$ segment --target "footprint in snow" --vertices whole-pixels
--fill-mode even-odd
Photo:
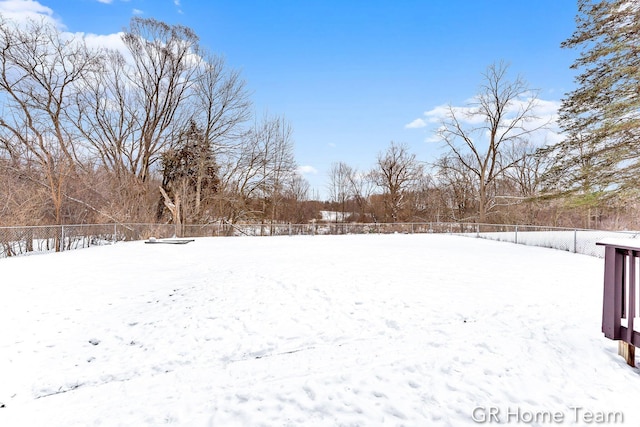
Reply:
[[[388,327],[392,329],[399,330],[400,330],[400,328],[397,322],[392,320],[386,320],[385,322],[387,326]]]
[[[316,399],[316,395],[314,391],[310,388],[305,386],[303,389],[311,401]]]

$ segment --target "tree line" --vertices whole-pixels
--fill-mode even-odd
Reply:
[[[341,161],[333,164],[328,178],[329,201],[309,200],[309,183],[296,171],[291,124],[282,116],[255,116],[247,87],[239,72],[228,67],[223,58],[205,49],[191,28],[135,17],[121,36],[125,51],[88,47],[83,38],[65,33],[46,21],[21,24],[0,18],[0,37],[0,225],[124,222],[203,223],[216,221],[303,222],[320,219],[320,210],[339,211],[341,220],[390,222],[407,221],[450,221],[492,223],[516,223],[614,228],[635,227],[638,112],[638,5],[628,0],[579,0],[576,32],[561,46],[583,50],[573,67],[578,71],[577,88],[564,97],[560,113],[563,141],[551,144],[539,140],[546,125],[536,117],[537,95],[521,76],[511,77],[506,63],[493,63],[483,73],[479,92],[464,109],[450,106],[436,133],[445,150],[430,164],[417,158],[405,144],[393,142],[378,155],[372,168],[361,172]]]
[[[126,222],[206,222],[218,217],[231,221],[250,218],[275,218],[285,198],[295,199],[304,195],[305,184],[296,173],[291,126],[282,116],[254,117],[246,83],[238,72],[228,67],[223,58],[205,50],[191,28],[135,17],[121,37],[126,51],[90,48],[83,38],[65,33],[46,21],[19,24],[2,18],[0,22],[0,97],[3,107],[0,113],[0,171],[1,187],[0,224],[53,224],[113,221]]]

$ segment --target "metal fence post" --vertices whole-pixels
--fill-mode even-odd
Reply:
[[[64,251],[65,230],[65,229],[64,225],[61,226],[60,252]]]
[[[513,243],[517,244],[518,242],[518,227],[516,224],[515,229],[515,242]]]
[[[577,253],[577,229],[574,229],[574,243],[573,252],[576,253]]]

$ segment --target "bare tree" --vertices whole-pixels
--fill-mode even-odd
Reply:
[[[44,211],[50,200],[49,190],[41,184],[42,174],[39,163],[0,157],[0,225],[4,226],[34,224],[38,222],[43,216]]]
[[[130,30],[123,37],[130,54],[129,62],[119,51],[106,51],[105,67],[93,75],[77,98],[78,111],[82,112],[75,123],[88,144],[89,149],[114,175],[124,203],[134,202],[145,195],[139,191],[146,191],[150,168],[163,153],[177,148],[183,135],[195,124],[215,156],[227,156],[237,148],[237,142],[244,132],[242,125],[250,116],[250,103],[246,86],[239,73],[226,67],[223,58],[201,51],[196,35],[186,27],[168,25],[161,22],[136,18],[132,21]],[[200,210],[201,197],[196,195],[196,213]],[[201,191],[201,185],[197,183],[197,191]]]
[[[504,190],[497,196],[502,199],[499,205],[509,208],[519,208],[519,216],[511,221],[534,223],[542,206],[542,177],[548,165],[548,160],[547,156],[539,152],[536,145],[527,140],[523,140],[510,145],[504,155],[506,162],[514,165],[504,172]]]
[[[51,23],[30,21],[24,27],[0,17],[0,94],[5,108],[0,119],[0,127],[5,148],[12,154],[19,150],[21,156],[34,159],[41,168],[43,179],[40,183],[47,189],[53,206],[53,220],[59,224],[63,222],[62,213],[66,183],[76,172],[78,164],[77,140],[66,118],[75,111],[72,100],[82,80],[101,65],[101,56],[96,52],[88,49],[82,39],[61,34]]]
[[[507,179],[514,183],[516,191],[514,195],[526,199],[538,196],[541,188],[543,174],[546,169],[547,163],[547,157],[539,153],[534,144],[527,140],[522,140],[510,145],[506,151],[504,156],[506,162],[514,166],[504,172]]]
[[[262,147],[264,151],[265,157],[262,167],[262,174],[265,178],[261,186],[261,190],[263,201],[263,212],[267,212],[267,205],[271,209],[270,216],[272,222],[276,220],[279,206],[284,195],[287,184],[295,173],[296,165],[293,149],[293,130],[290,124],[283,118],[275,118],[270,120],[265,120],[265,125],[262,130]]]
[[[289,123],[283,118],[265,116],[261,122],[256,122],[253,127],[244,135],[238,148],[222,164],[222,183],[223,193],[230,210],[230,220],[246,217],[258,217],[263,220],[270,217],[273,221],[277,215],[278,206],[285,192],[287,184],[293,178],[296,166],[293,153],[292,129]]]
[[[133,59],[133,69],[127,73],[128,83],[134,91],[133,98],[135,102],[137,123],[131,142],[132,146],[127,150],[131,153],[130,168],[143,182],[149,178],[151,165],[157,160],[158,154],[169,145],[174,136],[182,130],[188,122],[188,117],[180,114],[180,109],[189,94],[189,90],[194,84],[198,69],[199,38],[190,28],[178,25],[171,25],[152,19],[136,18],[131,19],[130,28],[123,34],[123,40]]]
[[[438,187],[441,189],[441,195],[443,204],[448,211],[449,220],[456,221],[468,221],[470,216],[477,211],[477,190],[476,181],[474,175],[457,156],[441,156],[437,161],[435,165],[437,172],[436,178]],[[465,163],[469,163],[473,160],[469,157]]]
[[[329,177],[330,177],[329,193],[332,201],[336,203],[340,206],[341,214],[341,221],[345,221],[346,209],[346,203],[352,196],[354,177],[354,171],[350,166],[343,162],[332,163]],[[338,222],[338,216],[336,216],[336,222]]]
[[[289,221],[297,224],[302,223],[310,219],[307,208],[308,204],[310,186],[308,181],[299,173],[295,172],[288,181],[285,189],[284,200],[283,217]]]
[[[329,193],[332,201],[338,203],[343,219],[345,219],[348,205],[352,214],[357,215],[357,220],[362,221],[366,221],[371,207],[369,199],[374,192],[376,187],[377,171],[363,173],[343,162],[333,163],[330,173],[330,178]]]
[[[172,177],[161,184],[162,208],[173,212],[173,221],[177,223],[198,220],[249,218],[274,221],[283,219],[281,211],[284,201],[303,199],[304,181],[295,174],[292,127],[285,119],[267,116],[249,129],[245,124],[251,116],[249,94],[239,73],[226,67],[223,59],[200,49],[198,38],[191,29],[178,25],[170,25],[151,19],[133,18],[122,38],[129,53],[88,49],[81,38],[61,32],[51,24],[34,22],[21,26],[0,18],[0,99],[3,109],[0,119],[0,157],[3,183],[11,183],[12,192],[0,192],[6,201],[0,208],[3,217],[22,203],[24,190],[49,194],[48,203],[41,203],[41,197],[32,198],[51,221],[62,223],[67,217],[82,221],[102,217],[120,221],[153,220],[157,213],[160,173],[172,168],[161,167],[174,163]],[[193,128],[197,129],[197,144],[186,143],[184,136]],[[30,183],[17,191],[16,179]]]
[[[516,163],[504,161],[504,153],[509,145],[525,139],[543,126],[527,126],[534,117],[534,108],[536,104],[536,98],[523,79],[519,77],[512,81],[507,80],[507,66],[502,63],[490,65],[484,75],[484,82],[474,102],[462,111],[449,106],[447,118],[443,121],[438,133],[449,149],[447,156],[457,159],[457,163],[472,174],[475,178],[478,191],[478,221],[485,223],[495,201],[492,191],[496,180],[508,169]]]
[[[202,131],[205,140],[209,141],[212,149],[216,155],[223,155],[235,148],[238,140],[244,135],[245,129],[241,126],[251,118],[251,104],[245,82],[241,77],[239,72],[228,68],[223,58],[212,54],[203,54],[199,64],[192,89],[193,96],[190,102],[191,120],[195,122]]]
[[[439,221],[442,208],[441,198],[433,176],[424,172],[413,187],[413,190],[408,194],[409,198],[407,211],[408,217],[411,221]]]
[[[386,152],[379,154],[377,161],[377,167],[374,169],[373,174],[376,185],[383,189],[384,194],[385,214],[393,222],[397,222],[400,218],[400,213],[405,203],[405,195],[420,178],[423,172],[423,168],[417,160],[415,154],[409,153],[408,146],[404,144],[398,144],[391,142]]]
[[[371,209],[370,198],[374,192],[376,187],[374,170],[366,173],[361,172],[356,169],[352,169],[351,173],[348,177],[349,181],[350,192],[359,210],[359,221],[367,221],[368,214],[374,215],[372,212],[367,212]]]
[[[238,195],[231,184],[234,173],[244,163],[240,160],[246,154],[251,155],[242,151],[249,146],[242,141],[247,136],[247,132],[243,125],[251,116],[251,104],[245,82],[241,79],[240,72],[227,68],[223,58],[212,54],[203,54],[192,89],[193,95],[189,100],[189,113],[192,121],[201,129],[203,141],[207,143],[217,164],[227,166],[223,169],[228,172],[225,179],[224,172],[215,198],[220,202],[217,210],[223,217],[229,207],[234,213],[239,206],[243,206],[240,211],[244,210],[245,204],[242,196]],[[197,195],[195,200],[201,200]]]
[[[124,57],[118,50],[104,51],[105,59],[103,67],[85,78],[82,90],[78,92],[75,99],[78,115],[70,117],[82,136],[88,151],[103,165],[114,174],[114,178],[119,182],[126,181],[128,175],[135,175],[139,156],[138,144],[134,142],[141,118],[141,111],[137,106],[138,95],[129,81],[129,67]]]

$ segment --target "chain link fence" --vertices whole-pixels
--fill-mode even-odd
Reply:
[[[108,225],[80,225],[46,226],[4,227],[0,227],[0,258],[19,255],[56,251],[64,251],[111,243],[118,240],[117,226],[113,224]]]
[[[609,238],[637,238],[640,244],[640,232],[622,231],[612,231],[585,229],[577,229],[537,226],[515,225],[482,225],[474,224],[475,230],[471,232],[461,233],[469,236],[505,242],[556,249],[598,257],[604,257],[604,247],[596,246],[596,242]]]
[[[640,238],[640,232],[624,232],[516,225],[506,225],[462,223],[341,223],[277,224],[233,224],[225,222],[219,222],[211,224],[183,225],[178,229],[172,224],[105,224],[81,225],[6,227],[0,227],[0,258],[36,253],[73,250],[123,241],[143,240],[153,237],[159,239],[175,237],[263,236],[323,235],[415,233],[444,233],[535,246],[539,246],[600,257],[604,256],[604,248],[594,244],[604,238],[617,237]]]

